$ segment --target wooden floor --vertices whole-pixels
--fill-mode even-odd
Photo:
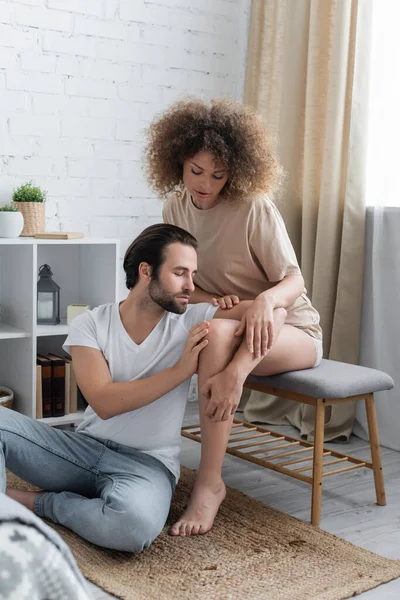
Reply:
[[[372,470],[362,469],[325,479],[323,491],[321,528],[364,548],[390,558],[400,559],[400,453],[382,447],[382,457],[388,506],[380,507],[375,504],[375,493]],[[310,520],[311,486],[307,484],[231,456],[226,455],[223,470],[224,480],[228,486],[238,489],[262,502],[301,519]],[[400,579],[394,581],[358,596],[362,600],[400,600]],[[187,467],[197,469],[200,453],[200,444],[183,437],[181,463]],[[343,452],[365,459],[369,458],[369,444],[353,436],[349,444],[325,444]],[[198,403],[188,403],[184,424],[198,423]],[[113,598],[92,584],[93,597],[97,600],[103,600]],[[298,435],[297,431],[289,427],[272,427],[291,435]]]

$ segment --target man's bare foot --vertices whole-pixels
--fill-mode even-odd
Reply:
[[[10,497],[20,503],[33,512],[34,510],[34,503],[36,498],[40,492],[37,492],[17,489],[8,487],[6,490],[6,495]]]
[[[226,495],[226,486],[221,479],[218,483],[210,485],[199,482],[196,483],[186,510],[180,519],[170,528],[170,535],[192,535],[205,534],[212,528],[214,520],[220,505],[223,501]]]

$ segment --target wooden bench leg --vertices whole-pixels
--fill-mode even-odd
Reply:
[[[373,469],[376,493],[377,501],[377,505],[386,505],[386,497],[384,485],[383,473],[381,460],[376,411],[374,399],[374,394],[369,394],[365,399],[369,436]]]
[[[319,526],[320,522],[321,514],[322,488],[323,456],[324,435],[325,415],[325,403],[323,399],[317,399],[317,403],[315,407],[314,445],[313,458],[312,487],[311,524]]]

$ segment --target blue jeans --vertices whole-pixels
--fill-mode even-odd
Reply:
[[[108,548],[131,552],[145,551],[160,533],[167,518],[175,485],[175,477],[160,461],[144,453],[111,441],[96,439],[85,434],[60,430],[0,406],[0,492],[6,492],[6,467],[19,477],[46,491],[40,494],[35,501],[34,513],[67,527],[94,544]]]

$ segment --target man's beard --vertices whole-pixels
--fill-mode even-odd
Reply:
[[[168,312],[176,314],[182,314],[186,312],[187,304],[182,305],[178,304],[175,299],[177,295],[173,295],[166,290],[162,285],[158,279],[151,279],[148,290],[150,298],[157,304],[162,308]],[[190,292],[189,290],[184,290],[179,294],[189,296]]]

